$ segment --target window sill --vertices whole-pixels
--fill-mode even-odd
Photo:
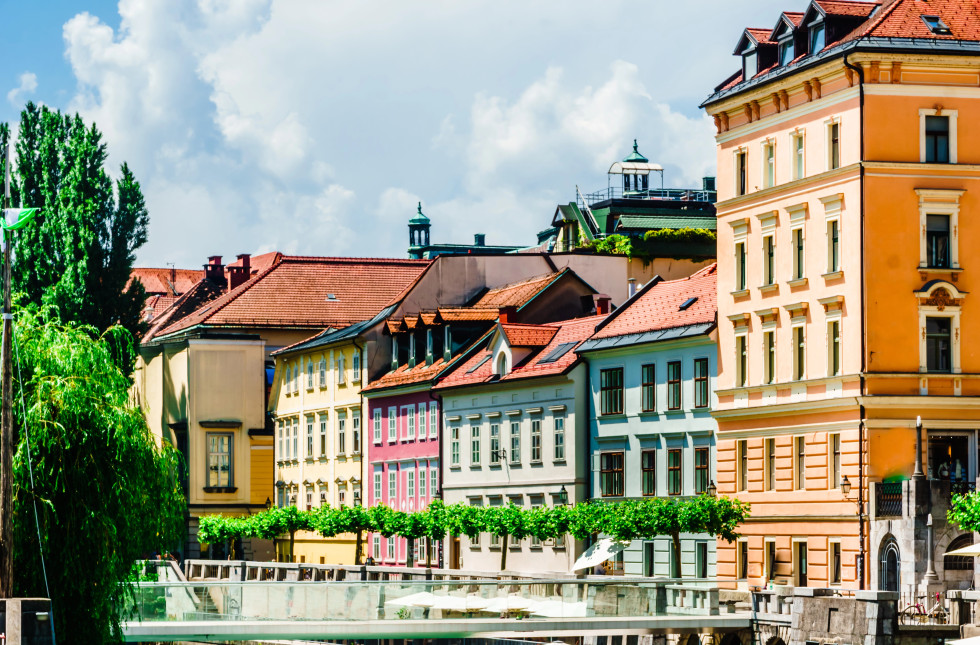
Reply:
[[[522,463],[520,462],[509,462],[509,466],[513,468],[518,468],[522,467]]]
[[[314,462],[314,458],[312,457],[307,457],[305,460],[306,463],[312,463]]]
[[[482,465],[478,463],[474,463],[476,464],[470,464],[469,468],[472,470],[480,470],[482,469]]]
[[[567,463],[566,459],[556,459],[552,461],[554,465],[559,465],[563,466],[568,464]]]
[[[529,462],[531,466],[540,466],[544,463],[540,460],[533,460]]]
[[[687,412],[683,409],[676,409],[674,410],[668,410],[663,413],[669,417],[683,415]]]
[[[734,298],[739,299],[737,298],[747,297],[750,293],[749,289],[742,289],[740,290],[736,290],[729,293]]]
[[[823,277],[825,281],[829,281],[843,278],[844,274],[843,270],[834,271],[822,274],[822,279]]]
[[[778,283],[770,283],[772,284],[763,285],[758,288],[759,292],[763,294],[774,292],[778,293],[779,287]]]
[[[915,269],[921,273],[945,274],[950,273],[957,274],[963,272],[963,269],[959,267],[948,267],[944,268],[940,267],[919,266]]]
[[[461,470],[461,466],[459,465],[450,465],[450,469],[453,470]]]
[[[638,413],[638,417],[647,417],[652,418],[659,417],[660,413],[655,410],[649,410],[647,411],[643,411]]]
[[[790,288],[805,287],[808,283],[808,278],[804,277],[788,281],[787,284]]]
[[[613,414],[604,414],[600,415],[599,419],[600,421],[607,420],[611,420],[624,419],[628,416],[624,413],[615,413]]]
[[[204,493],[215,493],[220,494],[235,493],[239,488],[232,486],[223,487],[213,486],[204,486]]]
[[[499,463],[492,463],[488,465],[489,468],[497,470],[501,469],[503,464]]]

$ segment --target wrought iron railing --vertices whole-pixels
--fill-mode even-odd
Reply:
[[[903,502],[903,489],[902,482],[880,482],[875,485],[876,497],[876,517],[898,517],[902,516]]]
[[[611,199],[654,199],[676,201],[716,202],[716,192],[696,189],[663,188],[655,189],[626,191],[618,187],[609,187],[583,195],[585,201],[585,205],[580,197],[578,201],[580,208],[586,205],[591,206],[599,202]]]

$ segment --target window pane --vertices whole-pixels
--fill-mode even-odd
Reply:
[[[952,370],[951,357],[951,319],[944,317],[928,317],[926,321],[927,370],[931,372],[948,372]]]
[[[669,362],[667,367],[668,373],[668,409],[673,410],[677,410],[681,408],[681,362]]]
[[[702,408],[708,406],[708,359],[696,359],[694,363],[695,371],[695,407]]]
[[[682,491],[681,449],[668,450],[668,495],[680,495]]]
[[[655,365],[644,365],[642,368],[642,410],[647,412],[656,410],[655,383]]]
[[[646,496],[656,495],[655,467],[656,457],[656,451],[652,450],[646,450],[641,453],[642,479],[642,494]]]
[[[950,219],[948,215],[927,215],[927,260],[928,266],[936,268],[948,268],[950,264],[949,250],[950,230]]]

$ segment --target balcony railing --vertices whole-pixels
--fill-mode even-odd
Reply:
[[[584,195],[585,205],[580,197],[578,201],[580,208],[586,205],[591,206],[599,202],[612,199],[652,199],[674,201],[716,202],[716,192],[703,190],[691,189],[666,188],[642,190],[632,190],[626,191],[618,187],[609,187]]]
[[[876,506],[876,513],[877,517],[901,517],[903,508],[903,486],[902,482],[881,482],[876,484],[875,488]]]

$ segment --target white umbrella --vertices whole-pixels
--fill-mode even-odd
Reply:
[[[487,604],[486,600],[475,595],[468,595],[464,597],[444,595],[434,596],[432,608],[446,610],[465,612],[476,611],[482,610]]]
[[[947,556],[965,556],[980,557],[980,543],[978,543],[952,551],[948,551],[943,555]],[[977,643],[980,643],[980,637],[978,637]],[[947,641],[951,644],[956,641]],[[964,641],[969,639],[960,639]]]
[[[512,594],[505,597],[497,597],[489,599],[481,611],[489,613],[501,613],[513,611],[521,611],[526,610],[531,607],[534,603],[531,599],[520,597],[522,596]]]
[[[544,600],[533,604],[529,610],[531,614],[544,617],[552,617],[556,618],[571,617],[586,617],[586,603],[582,601],[564,602],[560,600]]]
[[[429,592],[421,592],[387,600],[384,604],[387,606],[406,607],[432,607],[436,600],[436,596]]]
[[[612,558],[617,554],[624,550],[630,544],[618,542],[610,538],[604,538],[594,544],[581,555],[572,567],[572,571],[584,569],[596,566],[603,562]]]
[[[954,640],[947,640],[946,643],[948,645],[980,645],[980,636],[971,637]]]

